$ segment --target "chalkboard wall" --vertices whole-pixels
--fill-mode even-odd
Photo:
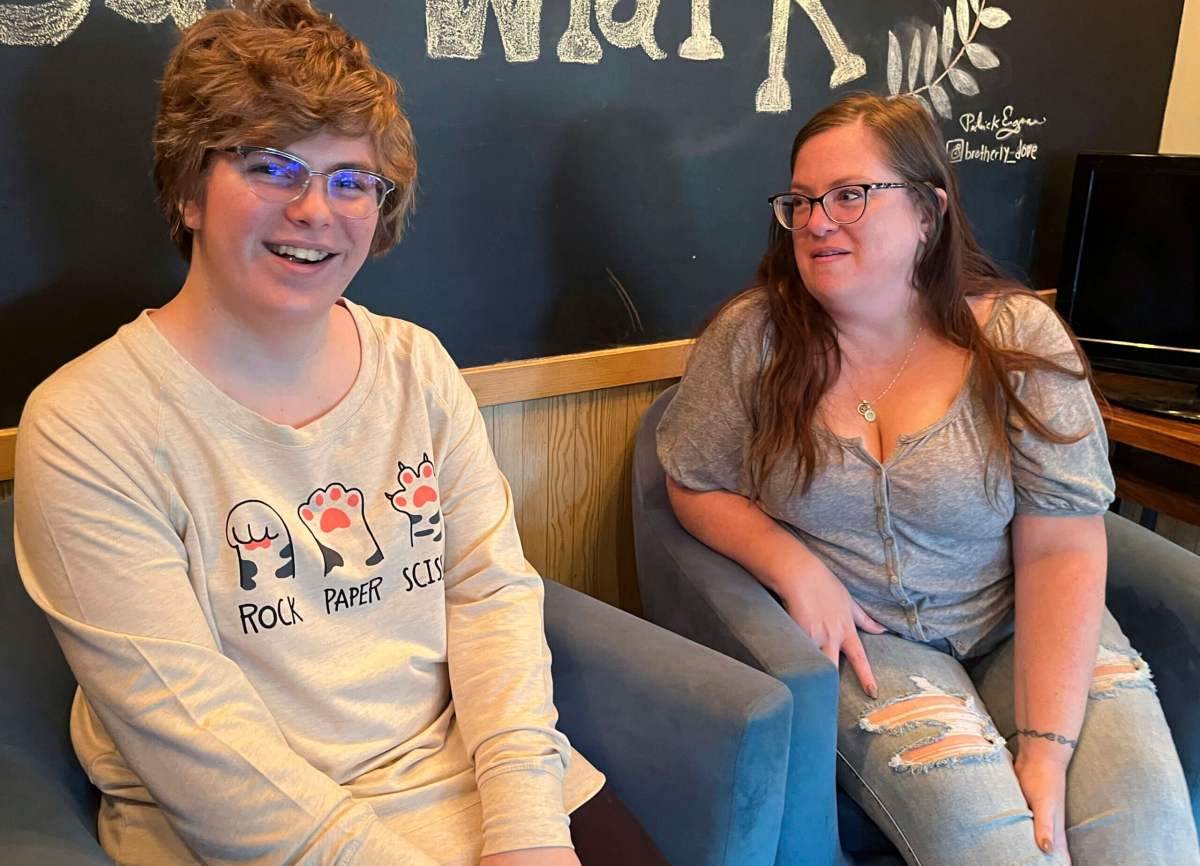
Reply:
[[[1055,283],[1073,156],[1079,150],[1156,152],[1184,0],[1132,4],[1110,0],[811,0],[585,0],[327,0],[322,6],[369,43],[378,62],[402,82],[419,143],[420,191],[411,229],[397,251],[366,266],[349,290],[354,300],[433,328],[463,366],[690,336],[715,305],[748,282],[770,224],[766,196],[787,187],[790,139],[810,114],[845,89],[916,90],[930,101],[959,164],[968,210],[985,246],[1011,273],[1041,287]],[[152,199],[149,141],[161,67],[180,30],[203,11],[203,0],[67,0],[35,4],[0,5],[0,235],[6,256],[0,281],[0,426],[14,425],[28,391],[58,366],[173,294],[184,276]]]

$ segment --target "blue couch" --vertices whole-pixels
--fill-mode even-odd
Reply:
[[[636,815],[672,864],[679,866],[744,866],[772,862],[783,811],[787,748],[792,713],[790,693],[773,678],[563,586],[546,581],[545,617],[562,729],[589,759],[607,774],[610,785]],[[94,838],[97,794],[78,765],[68,738],[67,715],[76,685],[43,615],[24,594],[13,556],[12,502],[0,504],[0,759],[0,862],[17,866],[112,866]]]
[[[776,677],[791,690],[794,703],[787,785],[776,863],[781,866],[827,866],[849,862],[862,866],[904,866],[894,848],[856,804],[835,788],[837,673],[810,638],[794,625],[783,608],[746,570],[692,538],[676,521],[666,495],[664,474],[655,452],[655,429],[677,386],[662,393],[643,418],[634,448],[633,503],[638,576],[644,611],[648,619]],[[1200,648],[1200,557],[1111,512],[1106,517],[1109,544],[1108,605],[1133,643],[1150,663],[1188,782],[1194,814],[1200,818]]]

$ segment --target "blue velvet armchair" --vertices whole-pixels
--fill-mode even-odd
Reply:
[[[666,495],[664,474],[655,452],[655,428],[674,394],[674,387],[662,393],[643,418],[636,440],[633,473],[633,505],[638,574],[644,611],[650,620],[774,676],[790,689],[793,699],[793,717],[787,773],[787,789],[776,860],[777,866],[827,866],[849,862],[861,866],[903,866],[897,852],[855,803],[835,789],[837,675],[834,667],[803,632],[795,627],[783,608],[746,570],[692,538],[676,521]],[[1106,517],[1109,547],[1108,604],[1134,645],[1141,651],[1154,672],[1160,696],[1185,771],[1195,816],[1200,816],[1200,640],[1200,557],[1111,512]]]
[[[791,703],[787,689],[770,677],[669,632],[560,585],[546,581],[545,615],[561,727],[576,747],[607,775],[610,785],[636,815],[671,863],[680,866],[744,866],[772,861],[783,811]],[[76,685],[42,614],[26,596],[18,578],[13,553],[12,502],[0,504],[0,756],[0,862],[17,866],[112,866],[94,838],[97,796],[77,762],[67,736],[67,715]]]

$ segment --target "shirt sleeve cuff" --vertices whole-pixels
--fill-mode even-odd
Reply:
[[[483,856],[528,848],[553,847],[573,848],[566,811],[564,806],[562,779],[546,770],[512,769],[488,776],[479,782],[483,819]]]

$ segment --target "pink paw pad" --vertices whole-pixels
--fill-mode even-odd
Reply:
[[[355,489],[348,490],[339,484],[335,483],[324,489],[315,491],[306,504],[301,507],[300,512],[301,516],[310,529],[319,528],[322,533],[328,534],[352,527],[355,517],[362,518],[361,505],[362,499],[361,492]]]

